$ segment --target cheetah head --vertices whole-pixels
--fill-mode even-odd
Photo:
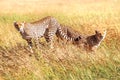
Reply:
[[[105,30],[103,35],[101,32],[100,32],[96,30],[95,31],[95,37],[98,41],[102,41],[105,37],[106,36],[106,32]]]
[[[103,34],[100,32],[96,30],[95,31],[95,39],[98,41],[95,43],[96,42],[91,42],[96,44],[94,45],[90,46],[92,50],[97,49],[100,45],[102,41],[103,41],[106,36],[106,31],[107,33],[106,29]]]
[[[23,33],[24,32],[24,28],[25,22],[19,23],[15,21],[14,23],[14,27],[20,32]]]

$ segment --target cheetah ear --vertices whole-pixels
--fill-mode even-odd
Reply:
[[[98,34],[98,32],[99,31],[95,30],[95,33]]]
[[[25,24],[27,22],[24,21],[21,23]]]
[[[23,27],[24,26],[26,22],[24,21],[20,23]]]
[[[103,35],[103,39],[104,39],[107,33],[107,30],[105,30]]]

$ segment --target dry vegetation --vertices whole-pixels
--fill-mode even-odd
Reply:
[[[120,1],[118,0],[0,0],[0,80],[120,80],[120,26]],[[70,26],[76,30],[78,30],[80,33],[88,35],[93,34],[95,29],[102,31],[106,29],[107,31],[107,36],[98,49],[95,53],[87,53],[81,49],[80,49],[75,46],[70,44],[66,45],[58,44],[60,43],[55,43],[55,49],[51,50],[46,46],[41,46],[40,49],[33,48],[35,53],[31,53],[28,49],[26,41],[22,39],[20,35],[13,26],[13,21],[25,21],[27,22],[37,20],[42,18],[46,16],[52,16],[56,18],[59,22],[59,23],[64,24]],[[44,41],[43,39],[43,43],[46,44]]]

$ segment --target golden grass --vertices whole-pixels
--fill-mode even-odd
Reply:
[[[92,0],[74,0],[76,1],[70,0],[57,0],[51,0],[53,1],[45,0],[0,0],[0,73],[2,77],[6,80],[119,80],[120,78],[120,53],[119,55],[120,47],[119,49],[120,43],[120,22],[119,24],[120,18],[120,14],[119,16],[120,11],[119,0],[102,0],[98,1]],[[69,44],[64,46],[61,44],[56,43],[55,45],[55,49],[51,50],[46,46],[41,46],[40,50],[33,48],[34,49],[34,53],[33,54],[28,50],[26,41],[22,39],[20,34],[17,32],[13,26],[13,22],[16,21],[24,21],[29,22],[37,20],[42,18],[46,16],[52,16],[56,18],[59,22],[59,23],[64,24],[70,26],[81,33],[86,35],[90,35],[93,34],[95,29],[102,31],[106,29],[107,31],[107,36],[98,49],[95,53],[87,53],[81,49],[80,49],[73,45]],[[33,56],[28,56],[31,55]]]

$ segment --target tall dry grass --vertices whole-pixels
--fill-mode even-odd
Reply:
[[[120,43],[120,22],[119,24],[120,19],[119,15],[120,11],[119,0],[102,0],[98,1],[92,0],[83,0],[85,1],[79,0],[74,1],[70,0],[57,0],[58,1],[52,0],[53,1],[45,0],[11,0],[1,0],[0,3],[0,76],[2,76],[2,79],[9,80],[119,80],[120,78],[120,47],[119,49]],[[89,35],[94,34],[94,30],[98,30],[102,31],[106,29],[107,31],[107,35],[105,39],[95,53],[94,52],[90,53],[86,53],[83,49],[77,47],[71,44],[63,45],[56,42],[55,45],[55,49],[50,50],[49,48],[44,41],[42,42],[46,45],[45,46],[41,46],[40,49],[33,48],[34,53],[31,53],[28,49],[26,41],[22,39],[20,34],[16,30],[13,26],[13,22],[16,21],[20,21],[18,22],[24,21],[29,22],[37,20],[42,18],[46,16],[52,16],[56,18],[59,22],[59,23],[64,24],[70,26],[81,33],[82,34]]]

